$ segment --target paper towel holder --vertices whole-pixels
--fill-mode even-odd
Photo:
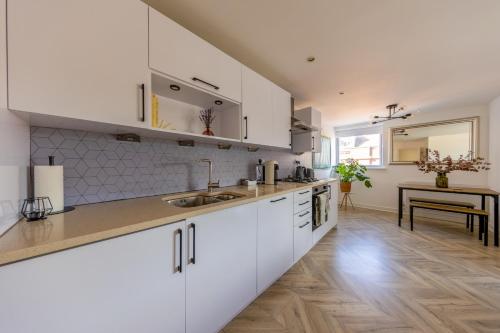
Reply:
[[[23,213],[28,221],[32,221],[41,219],[45,219],[49,215],[56,215],[56,214],[69,212],[75,210],[74,206],[63,206],[63,208],[57,211],[54,210],[54,206],[49,196],[41,196],[37,197],[33,197],[26,199],[23,205],[23,209],[27,208],[28,216]],[[44,210],[43,214],[40,213],[41,217],[35,218],[37,213],[33,212],[29,213],[30,209],[28,209],[29,207],[33,208],[42,207],[38,210]],[[49,162],[49,166],[54,167],[55,165],[55,156],[51,155],[48,156]],[[50,204],[50,209],[45,209],[47,202]],[[32,193],[35,193],[34,189]]]

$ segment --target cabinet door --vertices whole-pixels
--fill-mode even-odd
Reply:
[[[293,263],[293,193],[291,193],[264,200],[259,202],[258,212],[257,257],[257,285],[258,293],[262,292],[268,287],[290,268]]]
[[[311,152],[321,153],[321,133],[318,131],[316,131],[311,133],[311,141],[312,143]]]
[[[297,216],[301,214],[296,214],[296,223],[294,223],[294,262],[297,262],[299,260],[311,249],[313,241],[312,220],[311,214],[308,214],[308,218],[301,218]]]
[[[273,89],[273,134],[274,132],[273,141],[273,145],[277,147],[286,148],[291,148],[291,97],[290,93],[284,90],[278,86],[274,85]]]
[[[256,257],[257,209],[256,204],[250,204],[224,210],[192,218],[187,221],[188,243],[188,257],[186,293],[186,330],[190,333],[204,333],[217,332],[235,316],[256,297]]]
[[[40,1],[30,0],[8,0],[8,69],[9,109],[124,125],[143,127],[143,98],[146,93],[141,89],[141,85],[147,83],[148,26],[147,5],[138,0],[91,0],[83,1],[49,0]]]
[[[294,153],[312,152],[321,153],[321,134],[318,130],[313,132],[309,132],[305,133],[295,134],[292,137],[292,149]]]
[[[179,230],[184,230],[185,222],[181,222],[80,247],[0,267],[0,332],[19,333],[33,332],[46,333],[131,332],[172,332],[185,332],[185,272],[176,272],[175,267],[179,265],[181,244]]]
[[[243,66],[242,73],[242,106],[243,122],[242,126],[243,142],[265,145],[272,145],[274,140],[273,133],[273,90],[270,82],[255,72],[248,68]]]
[[[329,184],[331,187],[330,212],[329,210],[329,220],[331,223],[332,227],[336,226],[338,222],[338,213],[339,191],[339,186],[337,182],[334,182]]]
[[[241,64],[218,49],[154,9],[149,8],[149,64],[151,68],[168,75],[190,83],[206,90],[229,98],[237,102],[241,102]]]

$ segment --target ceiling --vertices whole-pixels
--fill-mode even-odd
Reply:
[[[487,103],[500,93],[500,0],[245,0],[146,0],[149,4],[227,53],[289,91],[296,99],[296,108],[311,105],[322,111],[325,123],[336,126],[370,120],[373,115],[386,113],[385,105],[393,103],[405,105],[407,111],[428,110],[438,113],[440,108]],[[305,61],[310,55],[317,59],[312,63]]]

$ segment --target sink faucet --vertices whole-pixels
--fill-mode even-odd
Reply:
[[[212,192],[214,188],[219,188],[219,181],[215,182],[212,182],[212,161],[209,159],[201,159],[200,162],[207,162],[209,167],[209,173],[208,188],[208,192]]]

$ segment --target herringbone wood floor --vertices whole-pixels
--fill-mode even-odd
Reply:
[[[341,214],[338,228],[333,230],[281,278],[224,328],[223,333],[272,332],[500,332],[500,249],[492,246],[485,248],[477,239],[477,233],[472,235],[466,231],[464,224],[440,221],[430,221],[417,220],[414,233],[409,231],[408,222],[401,229],[397,227],[396,214],[357,209]]]

